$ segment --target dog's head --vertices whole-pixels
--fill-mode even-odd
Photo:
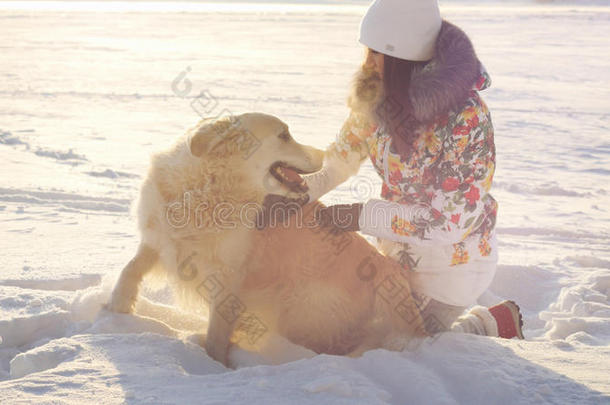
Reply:
[[[227,159],[230,169],[240,171],[241,175],[248,179],[248,187],[256,190],[259,195],[273,194],[302,193],[307,192],[307,187],[300,174],[312,173],[321,169],[323,160],[323,152],[315,148],[297,143],[292,137],[287,125],[276,117],[260,113],[247,113],[243,115],[204,120],[191,131],[189,138],[190,151],[194,156],[204,159]]]

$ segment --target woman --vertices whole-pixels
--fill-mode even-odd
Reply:
[[[370,199],[364,203],[331,206],[319,213],[320,222],[339,231],[357,231],[377,237],[383,252],[401,263],[407,271],[429,333],[451,330],[494,336],[523,338],[521,317],[518,306],[510,300],[489,308],[478,306],[463,314],[489,286],[495,273],[497,258],[497,246],[495,230],[497,203],[489,193],[495,167],[495,151],[490,113],[477,92],[489,87],[490,81],[465,33],[451,23],[442,20],[435,0],[377,0],[370,7],[361,24],[360,42],[368,48],[365,62],[357,76],[348,102],[351,112],[335,142],[326,151],[323,171],[305,177],[309,190],[309,201],[315,200],[357,172],[361,163],[368,157],[383,180],[381,199]]]

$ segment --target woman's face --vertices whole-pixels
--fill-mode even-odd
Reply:
[[[367,50],[364,66],[374,71],[383,79],[384,63],[384,55],[369,48]]]

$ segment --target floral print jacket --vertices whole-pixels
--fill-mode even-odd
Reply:
[[[358,159],[361,163],[368,156],[383,181],[381,199],[372,199],[366,202],[359,219],[361,232],[383,239],[386,248],[409,270],[424,272],[450,271],[464,264],[487,260],[495,264],[497,257],[494,231],[498,205],[490,193],[495,166],[494,133],[489,110],[477,92],[490,86],[489,77],[484,69],[460,111],[452,111],[430,124],[417,129],[416,147],[411,155],[403,159],[393,148],[391,136],[384,128],[372,126],[355,113],[350,114],[333,146],[336,156],[346,161]]]

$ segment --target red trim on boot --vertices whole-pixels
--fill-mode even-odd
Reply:
[[[499,337],[509,339],[516,337],[524,339],[521,329],[521,325],[522,323],[519,308],[513,301],[506,301],[504,302],[489,308],[489,311],[497,321]]]

